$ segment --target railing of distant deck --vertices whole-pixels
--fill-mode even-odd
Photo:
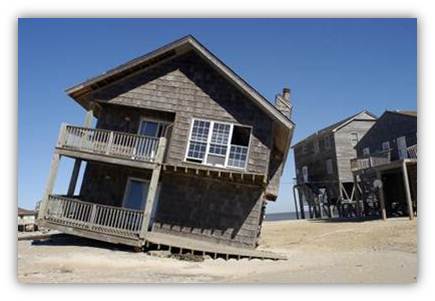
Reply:
[[[128,238],[138,238],[140,232],[142,227],[143,217],[143,211],[104,205],[80,201],[81,200],[54,195],[50,195],[48,199],[46,218],[47,221],[70,227],[93,231],[96,232]]]
[[[159,142],[159,138],[101,129],[87,128],[68,125],[63,125],[59,134],[58,147],[87,152],[92,153],[142,161],[153,161],[157,152]]]
[[[417,159],[417,144],[414,145],[407,148],[408,153],[408,157],[412,159]]]
[[[386,151],[380,152],[372,154],[368,156],[361,158],[355,158],[350,160],[352,172],[358,170],[365,169],[377,166],[390,163],[391,162],[390,151],[388,150]]]

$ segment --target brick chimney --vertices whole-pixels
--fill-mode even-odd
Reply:
[[[275,102],[275,107],[284,114],[287,118],[291,119],[292,115],[292,109],[293,107],[291,103],[291,92],[289,88],[284,88],[281,96],[281,94],[276,95]]]

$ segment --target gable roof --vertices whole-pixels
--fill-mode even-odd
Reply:
[[[191,34],[180,39],[170,43],[149,53],[128,62],[112,69],[100,75],[67,89],[66,93],[73,98],[77,100],[78,97],[116,81],[141,69],[146,68],[166,59],[171,58],[181,53],[185,53],[188,50],[194,50],[222,75],[230,81],[245,94],[268,115],[286,127],[290,129],[294,128],[294,123],[282,113],[271,103],[263,96],[232,70],[221,61],[212,53],[195,39]]]
[[[359,117],[363,114],[365,114],[373,118],[369,120],[375,120],[378,118],[374,114],[366,110],[362,111],[357,113],[340,121],[335,123],[320,130],[314,133],[295,144],[291,147],[293,148],[298,145],[315,137],[321,135],[325,134],[329,132],[331,133],[335,132],[345,126],[351,122],[355,120],[368,120],[367,118],[361,119],[357,117]]]
[[[384,112],[386,113],[390,113],[402,115],[412,117],[417,117],[417,112],[415,111],[399,111],[401,110],[391,111],[388,110]]]
[[[36,213],[35,211],[22,208],[18,207],[18,216],[31,215],[35,215]]]

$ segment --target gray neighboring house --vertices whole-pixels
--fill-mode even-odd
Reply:
[[[18,207],[18,211],[17,213],[18,217],[17,221],[18,225],[18,231],[23,232],[31,231],[35,231],[37,228],[35,223],[36,219],[36,213],[35,211],[22,208]]]
[[[310,218],[345,216],[354,214],[355,204],[354,196],[355,192],[354,182],[350,164],[350,160],[356,157],[356,152],[354,148],[358,142],[376,122],[376,116],[368,111],[362,111],[316,132],[292,146],[294,151],[296,175],[296,183],[293,189],[296,209],[299,198],[299,212],[302,218],[305,218],[305,204],[307,204]]]
[[[39,224],[67,233],[110,242],[140,247],[155,244],[185,250],[253,257],[275,257],[254,250],[259,236],[266,202],[276,199],[294,128],[291,116],[290,89],[284,89],[273,105],[194,38],[187,36],[145,55],[68,89],[67,94],[88,112],[83,126],[62,124],[54,151],[48,180],[38,216]],[[74,159],[68,192],[55,195],[53,188],[60,158]],[[85,169],[82,184],[75,194],[78,176],[83,164]],[[91,126],[96,118],[96,127]]]
[[[356,181],[361,188],[360,190],[364,214],[367,215],[380,214],[384,219],[388,216],[400,216],[407,215],[412,219],[416,215],[417,209],[417,111],[385,111],[375,124],[356,145],[357,157],[352,160],[352,170]]]

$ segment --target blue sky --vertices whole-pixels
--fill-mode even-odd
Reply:
[[[19,105],[18,127],[19,158],[18,203],[21,207],[32,208],[42,195],[49,169],[53,149],[61,122],[82,125],[85,111],[64,93],[65,89],[86,79],[96,75],[190,33],[267,98],[271,101],[285,87],[291,87],[296,127],[293,143],[319,129],[364,109],[379,115],[386,109],[416,109],[417,77],[416,19],[171,19],[19,19],[18,24],[18,89]],[[294,174],[294,158],[291,152],[284,173],[278,200],[268,205],[268,212],[280,212],[293,210],[293,200],[291,191]],[[72,160],[62,160],[55,188],[56,193],[65,193],[72,169]]]

